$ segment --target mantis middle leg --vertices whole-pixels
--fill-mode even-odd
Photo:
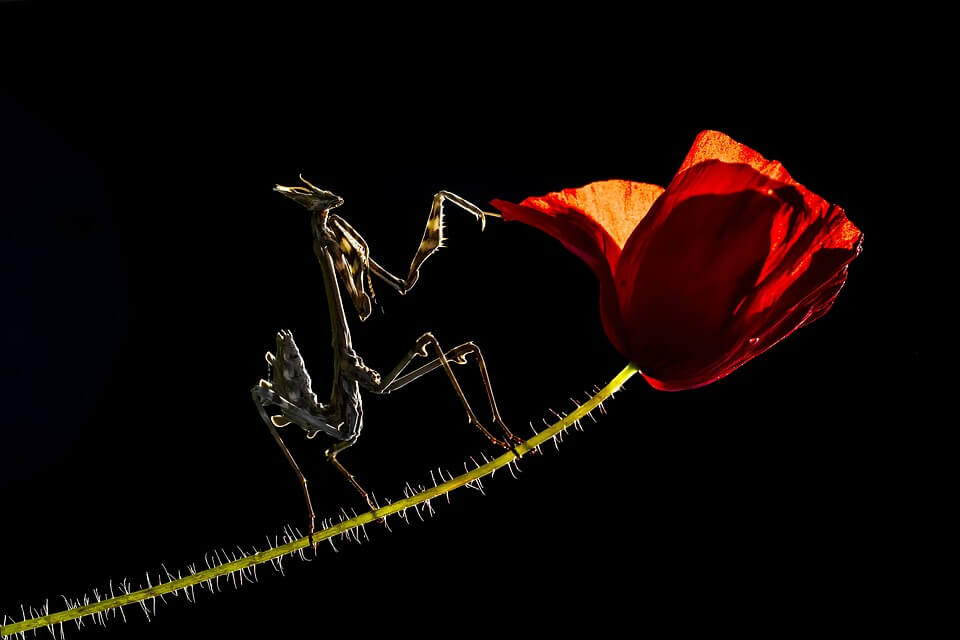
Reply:
[[[498,409],[486,365],[479,347],[472,342],[464,343],[445,352],[433,334],[428,332],[422,335],[416,342],[414,346],[391,372],[377,385],[371,385],[367,388],[376,393],[388,394],[439,368],[443,368],[451,383],[467,414],[468,422],[476,427],[493,443],[505,449],[509,449],[518,455],[513,445],[524,443],[523,439],[513,434],[504,422]],[[496,437],[480,421],[466,397],[449,363],[462,365],[467,363],[467,356],[471,354],[475,355],[491,411],[492,422],[500,428],[505,436],[506,441]],[[436,355],[433,359],[411,372],[402,374],[416,357],[428,357],[427,347],[432,347]]]

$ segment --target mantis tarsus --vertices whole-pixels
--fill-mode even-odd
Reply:
[[[338,282],[338,276],[351,299],[361,321],[370,316],[373,296],[372,276],[377,276],[401,294],[408,292],[418,281],[420,265],[443,244],[443,203],[447,199],[476,216],[484,228],[487,213],[455,194],[441,190],[434,197],[423,238],[405,279],[396,276],[374,261],[364,238],[342,218],[330,211],[344,203],[341,197],[312,185],[300,176],[306,186],[287,187],[278,185],[273,189],[310,210],[314,251],[320,263],[331,323],[334,370],[330,400],[326,405],[319,402],[311,387],[311,380],[292,334],[288,329],[279,331],[276,338],[276,355],[266,352],[266,360],[272,370],[271,381],[261,380],[252,390],[253,399],[262,418],[300,480],[307,505],[310,535],[314,532],[315,518],[306,479],[276,429],[293,423],[301,427],[311,439],[321,432],[338,440],[324,452],[326,457],[364,498],[372,509],[378,508],[354,477],[337,459],[338,454],[356,442],[362,429],[362,389],[378,394],[388,394],[440,367],[445,371],[467,414],[468,422],[476,427],[492,442],[508,450],[524,441],[511,433],[499,414],[483,356],[475,343],[468,342],[444,351],[432,333],[422,335],[403,359],[384,377],[366,365],[354,349]],[[464,365],[470,353],[475,355],[492,413],[492,422],[503,431],[504,439],[496,437],[478,419],[462,390],[450,363]],[[412,371],[406,370],[417,357],[429,358],[429,350],[433,350],[434,357]],[[271,406],[279,409],[279,414],[269,416],[266,409]]]

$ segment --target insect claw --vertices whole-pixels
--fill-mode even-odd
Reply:
[[[283,416],[275,415],[270,418],[273,425],[279,428],[285,427],[292,422]]]
[[[275,357],[274,354],[269,351],[265,353],[265,359],[268,365],[273,365],[275,361]]]
[[[272,383],[262,379],[261,378],[257,386],[268,389],[272,389]]]
[[[527,443],[523,438],[511,433],[509,436],[509,438],[514,445],[526,445]],[[539,450],[536,448],[530,449],[530,453],[538,454]],[[518,459],[521,455],[517,455]]]
[[[480,211],[478,218],[480,219],[481,227],[481,232],[485,230],[486,221],[486,217],[490,216],[498,218],[503,218],[500,214],[492,212]]]

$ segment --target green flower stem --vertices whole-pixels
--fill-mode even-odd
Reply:
[[[138,602],[198,585],[221,576],[289,554],[310,546],[309,535],[292,542],[213,567],[182,578],[162,583],[152,587],[51,614],[16,622],[0,627],[0,637],[81,618],[89,615]],[[326,528],[313,534],[314,543],[329,539],[350,530],[448,493],[504,467],[517,457],[511,450],[476,469],[409,497]],[[629,363],[615,378],[586,402],[562,419],[514,448],[521,456],[531,451],[584,417],[619,389],[639,368]]]

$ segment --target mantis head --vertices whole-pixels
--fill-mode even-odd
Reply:
[[[277,185],[273,189],[311,211],[328,211],[343,204],[344,200],[331,192],[317,188],[306,180],[301,175],[300,179],[307,187],[297,186],[290,187]]]

